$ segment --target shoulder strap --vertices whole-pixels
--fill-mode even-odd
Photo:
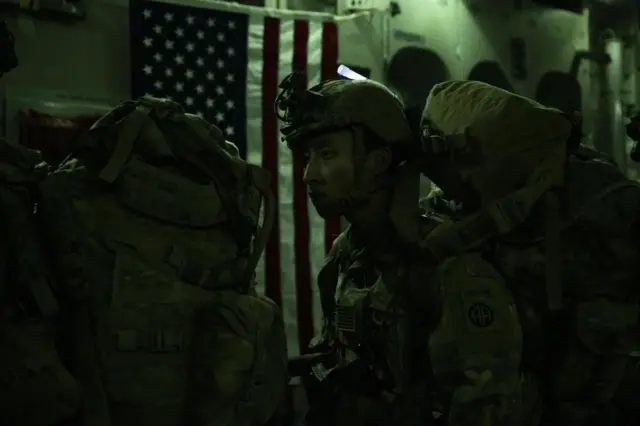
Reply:
[[[317,284],[319,288],[320,298],[322,311],[326,315],[332,313],[335,307],[334,297],[337,285],[338,277],[340,270],[340,264],[344,258],[348,243],[347,233],[350,231],[348,229],[338,235],[325,259],[324,263],[318,274]]]
[[[113,183],[117,179],[125,165],[128,161],[133,151],[136,141],[145,127],[153,123],[152,119],[149,116],[150,109],[146,106],[142,105],[138,105],[123,121],[120,126],[116,143],[112,153],[107,163],[99,173],[98,178],[107,183]],[[96,126],[100,123],[99,121]]]

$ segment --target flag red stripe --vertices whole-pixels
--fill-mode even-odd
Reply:
[[[294,237],[297,321],[298,329],[298,340],[300,353],[306,353],[309,344],[313,336],[313,325],[312,284],[310,258],[310,227],[306,186],[303,181],[304,165],[304,160],[300,153],[294,153],[293,166],[293,207]],[[294,23],[293,56],[292,67],[294,71],[302,72],[306,77],[307,71],[309,28],[309,21],[297,20]]]
[[[336,22],[323,22],[322,45],[321,70],[321,80],[333,79],[337,77],[338,57],[338,30]],[[340,217],[336,218],[330,218],[325,221],[325,251],[329,251],[335,238],[340,233]]]
[[[275,215],[276,219],[268,242],[265,251],[265,264],[264,271],[265,295],[270,298],[280,306],[282,306],[280,239],[279,212],[278,163],[278,146],[279,136],[276,118],[273,106],[277,95],[279,80],[279,60],[280,22],[278,18],[265,17],[263,33],[262,106],[262,166],[271,173],[271,189],[275,199],[276,210]]]

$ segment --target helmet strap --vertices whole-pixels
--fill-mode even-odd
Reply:
[[[364,133],[362,127],[353,125],[350,129],[352,135],[353,145],[353,164],[354,182],[355,186],[346,199],[340,201],[344,203],[345,211],[366,205],[374,194],[378,192],[392,187],[392,183],[388,180],[383,180],[376,182],[363,182],[362,179],[365,166],[365,161],[368,154],[365,147]]]

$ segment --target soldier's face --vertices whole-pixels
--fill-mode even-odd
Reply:
[[[306,145],[307,163],[304,174],[304,181],[308,185],[310,197],[319,215],[324,218],[333,217],[344,214],[344,202],[349,196],[354,186],[353,142],[353,133],[347,130],[343,130],[319,135],[309,140]]]

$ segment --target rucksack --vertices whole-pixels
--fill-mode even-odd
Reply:
[[[123,103],[99,120],[88,133],[86,141],[41,184],[39,214],[70,314],[69,329],[76,368],[74,372],[85,388],[85,425],[251,425],[264,423],[275,410],[284,393],[286,378],[286,342],[281,312],[273,302],[256,294],[254,273],[274,219],[268,172],[240,159],[234,146],[225,140],[220,130],[168,100],[147,97]]]
[[[75,416],[80,404],[79,385],[64,366],[56,344],[57,338],[54,327],[59,313],[54,284],[40,242],[33,214],[36,201],[35,189],[41,176],[35,167],[40,160],[38,153],[0,140],[0,245],[0,423],[4,425],[51,426]]]
[[[600,324],[601,327],[629,328],[620,348],[614,348],[612,342],[590,342],[602,350],[604,344],[616,352],[629,353],[640,341],[639,337],[633,338],[633,324],[638,320],[638,307],[630,307],[626,314],[620,304],[640,300],[640,287],[636,284],[640,279],[638,264],[640,260],[640,184],[627,178],[610,159],[586,147],[582,146],[570,155],[567,163],[566,182],[560,194],[562,215],[557,227],[559,237],[550,239],[545,229],[546,220],[544,206],[540,205],[535,206],[531,216],[519,229],[495,241],[492,257],[502,272],[509,280],[515,292],[524,294],[531,309],[538,313],[548,312],[548,299],[536,287],[547,280],[549,274],[559,277],[557,291],[564,299],[575,302],[606,298],[616,302],[615,312],[611,312],[611,325]],[[549,260],[548,251],[560,254]]]

